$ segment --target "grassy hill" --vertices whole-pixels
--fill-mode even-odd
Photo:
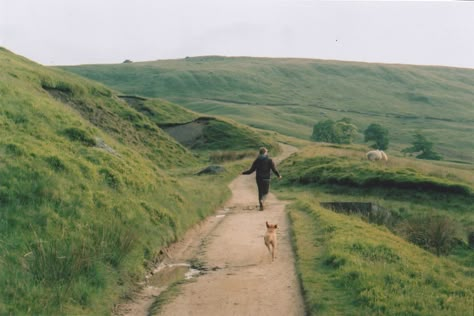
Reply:
[[[199,157],[158,127],[163,123],[183,123],[196,119],[201,115],[165,101],[136,97],[127,98],[102,85],[61,70],[43,67],[0,47],[0,178],[0,315],[110,314],[114,303],[128,294],[135,284],[143,279],[145,270],[160,258],[160,249],[178,238],[191,226],[213,212],[230,195],[226,185],[243,167],[242,162],[226,163],[226,172],[214,176],[196,176],[197,172],[208,164],[208,156],[205,151]],[[253,141],[246,144],[253,149],[268,142],[268,138],[248,128],[241,130],[233,121],[215,119],[219,123],[215,130],[232,128],[233,134],[227,139],[231,145],[227,150],[242,150],[241,135],[248,135]],[[209,139],[207,145],[211,146],[214,139]],[[131,105],[138,98],[141,102]]]
[[[0,261],[0,314],[110,314],[114,303],[127,296],[152,263],[160,260],[160,249],[178,238],[191,226],[213,212],[229,195],[226,184],[248,165],[249,160],[224,162],[227,171],[218,175],[196,176],[214,154],[244,153],[262,145],[278,150],[275,139],[291,140],[274,132],[281,131],[304,138],[314,119],[351,116],[357,124],[365,125],[374,118],[388,126],[397,140],[392,153],[404,143],[410,129],[418,124],[436,140],[444,154],[453,159],[471,162],[472,102],[472,71],[459,69],[327,62],[308,60],[277,60],[215,57],[120,65],[79,67],[97,75],[100,69],[108,79],[135,85],[136,91],[119,88],[120,92],[62,70],[44,67],[0,48]],[[474,252],[466,247],[467,234],[474,230],[473,203],[473,165],[446,161],[426,162],[391,155],[388,162],[370,163],[365,158],[366,145],[345,146],[322,144],[307,146],[304,141],[296,141],[301,150],[279,165],[284,180],[272,183],[273,191],[283,198],[294,202],[289,207],[299,273],[309,314],[465,315],[472,311],[474,280]],[[438,257],[430,247],[421,247],[409,242],[402,229],[419,218],[428,219],[440,217],[447,219],[443,232],[452,237],[449,252]],[[387,209],[395,220],[388,225],[374,224],[362,216],[346,216],[324,209],[320,202],[374,202]],[[160,89],[160,97],[225,116],[208,117],[161,99],[149,98],[149,94],[138,90],[141,86]],[[165,88],[141,77],[134,66],[168,79]],[[410,85],[419,96],[408,102],[394,91],[406,91]],[[266,128],[257,130],[235,123],[228,116]],[[380,110],[386,93],[393,103],[393,111]],[[186,144],[179,133],[193,134],[198,127],[199,136]],[[363,110],[349,106],[373,100]],[[187,63],[194,66],[193,71],[181,67]],[[171,133],[169,128],[180,128],[178,135]],[[375,86],[368,92],[367,81]]]
[[[376,64],[299,59],[281,59],[209,56],[188,58],[177,60],[163,60],[113,65],[89,65],[62,67],[64,69],[104,83],[123,92],[167,99],[202,113],[226,116],[248,125],[306,139],[310,137],[313,125],[320,120],[350,117],[358,128],[360,133],[372,123],[378,123],[389,128],[392,154],[398,155],[400,150],[408,146],[414,131],[420,129],[435,145],[435,149],[449,160],[457,160],[472,163],[474,143],[472,136],[474,132],[474,70],[457,68]],[[363,138],[361,133],[356,141],[362,144]]]
[[[308,315],[467,315],[472,312],[474,295],[474,251],[466,245],[468,233],[474,231],[474,216],[472,212],[474,201],[474,191],[473,170],[471,166],[448,163],[439,164],[402,158],[394,158],[386,162],[370,162],[364,159],[364,148],[360,146],[313,145],[305,148],[279,165],[284,180],[274,183],[274,190],[281,198],[294,201],[288,208],[292,225],[292,237],[296,253],[298,274],[301,281]],[[349,204],[376,203],[382,216],[372,217],[359,212],[356,208],[347,211],[350,215],[339,214],[324,207],[328,203],[344,203]],[[428,245],[427,240],[435,240],[440,244],[445,242],[444,255],[437,256],[433,242]],[[406,235],[406,227],[415,227],[414,234]]]

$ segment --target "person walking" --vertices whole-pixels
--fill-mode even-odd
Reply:
[[[259,148],[259,155],[252,164],[251,168],[247,170],[242,172],[243,175],[247,175],[251,174],[256,170],[256,180],[258,191],[259,207],[262,212],[264,208],[264,202],[269,190],[270,185],[271,171],[280,179],[282,178],[274,163],[272,159],[268,157],[268,150],[264,147]]]

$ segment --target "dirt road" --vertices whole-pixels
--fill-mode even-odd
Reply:
[[[237,315],[304,315],[303,303],[294,267],[294,259],[290,244],[289,225],[285,210],[285,203],[279,200],[271,193],[267,199],[265,211],[257,211],[257,194],[254,174],[247,176],[239,176],[230,185],[232,196],[223,209],[218,211],[199,226],[188,232],[182,241],[172,246],[168,251],[170,261],[181,262],[194,258],[206,264],[208,271],[194,280],[181,286],[181,294],[162,307],[160,315],[177,315],[181,316],[194,315],[218,316]],[[266,221],[278,224],[278,244],[275,262],[271,262],[271,257],[263,242]],[[142,299],[135,300],[135,306],[126,307],[129,315],[146,315],[147,308],[151,303],[150,299],[155,295],[152,288],[148,294],[143,292]],[[277,163],[295,151],[294,147],[283,145],[283,154],[275,159]]]

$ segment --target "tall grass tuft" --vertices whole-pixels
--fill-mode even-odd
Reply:
[[[78,242],[69,238],[60,240],[57,239],[43,240],[36,235],[36,239],[27,246],[29,251],[25,256],[25,260],[28,270],[36,282],[41,284],[44,283],[49,285],[70,284],[76,278],[87,273],[92,267],[95,258],[91,257],[91,251],[90,246],[84,239]]]
[[[96,249],[96,255],[102,258],[114,267],[118,267],[121,263],[134,247],[138,239],[137,238],[136,233],[129,228],[126,228],[121,225],[102,225],[97,227],[93,227],[92,235],[94,248]]]
[[[457,239],[459,239],[460,235],[459,229],[454,221],[447,216],[443,216],[439,215],[435,216],[431,215],[425,215],[423,216],[416,216],[405,220],[396,227],[397,232],[409,241],[430,251],[436,254],[437,256],[449,254],[453,248]]]
[[[233,161],[256,156],[255,155],[256,150],[248,150],[246,151],[221,151],[211,152],[209,156],[210,161],[216,163],[220,162]]]

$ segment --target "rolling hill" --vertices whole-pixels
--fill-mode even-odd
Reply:
[[[242,162],[228,163],[225,172],[213,177],[196,175],[208,162],[207,151],[215,146],[213,137],[207,137],[197,148],[199,155],[179,143],[161,128],[161,124],[184,124],[199,118],[199,114],[162,100],[122,95],[100,84],[64,71],[44,67],[0,47],[0,179],[0,315],[109,314],[120,297],[126,296],[153,262],[159,261],[161,248],[180,237],[188,228],[213,212],[230,195],[226,185],[243,167]],[[228,150],[254,149],[261,145],[273,146],[269,137],[227,119],[213,118],[213,123],[205,135],[232,130],[232,135],[227,134]]]
[[[239,155],[262,145],[278,150],[277,140],[292,141],[274,132],[280,131],[306,139],[314,120],[350,116],[361,129],[375,118],[390,129],[394,141],[389,162],[372,163],[364,159],[365,145],[309,144],[304,140],[294,141],[301,149],[278,166],[284,178],[272,185],[272,191],[292,204],[288,206],[297,267],[308,314],[455,314],[464,315],[472,310],[474,276],[473,255],[468,238],[473,233],[474,219],[472,212],[474,186],[472,165],[442,161],[421,161],[396,156],[398,150],[408,142],[410,131],[417,126],[434,138],[441,152],[451,159],[472,163],[472,70],[446,68],[346,63],[309,60],[281,60],[211,57],[119,65],[85,66],[66,69],[104,75],[120,93],[111,88],[57,68],[44,67],[0,47],[0,257],[0,314],[70,315],[85,314],[109,315],[117,302],[128,297],[145,272],[162,259],[161,249],[182,236],[190,227],[210,214],[229,197],[228,182],[248,166],[249,160],[234,160]],[[441,256],[433,252],[433,244],[417,246],[397,231],[405,223],[414,224],[419,217],[429,224],[429,219],[446,219],[442,228],[432,227],[434,235],[450,241]],[[324,209],[323,203],[334,202],[375,202],[391,212],[394,226],[384,226],[357,215],[346,216]],[[216,152],[223,157],[225,152],[236,154],[223,164],[227,171],[216,175],[196,175]],[[184,103],[188,108],[151,96],[143,88],[153,89],[160,97]],[[235,122],[229,117],[264,128],[259,130]],[[203,115],[188,109],[202,109],[209,113]],[[141,73],[152,74],[159,84]]]
[[[415,131],[419,130],[435,143],[435,149],[448,160],[473,163],[474,105],[474,69],[422,66],[377,64],[300,59],[283,59],[207,56],[203,57],[193,57],[177,60],[162,60],[110,65],[95,65],[65,66],[60,68],[104,83],[125,93],[162,98],[178,103],[192,110],[213,115],[223,115],[248,125],[306,139],[310,137],[313,125],[320,120],[350,117],[360,132],[356,142],[363,143],[362,131],[372,123],[378,123],[388,128],[391,141],[390,154],[401,155],[400,150],[408,146]]]

